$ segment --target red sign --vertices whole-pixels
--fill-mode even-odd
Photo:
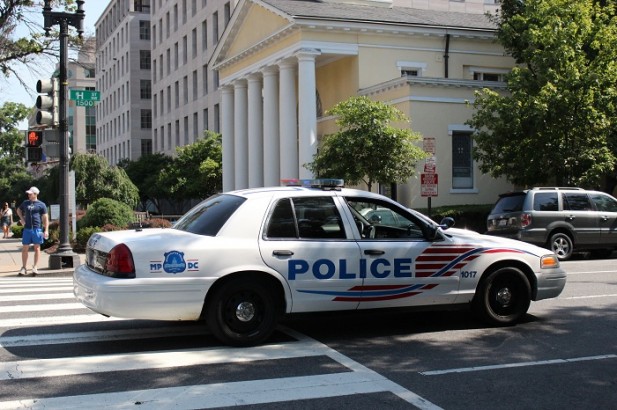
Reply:
[[[434,197],[438,196],[438,174],[430,173],[421,173],[421,197]]]

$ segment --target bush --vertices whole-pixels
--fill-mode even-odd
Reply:
[[[11,227],[11,229],[13,236],[11,237],[16,238],[22,238],[23,231],[24,227],[21,225],[17,224],[13,224]]]
[[[92,234],[103,231],[98,227],[85,227],[78,230],[76,235],[76,239],[74,243],[73,242],[73,247],[74,251],[79,252],[84,252],[86,248],[88,241]]]
[[[166,219],[160,218],[152,218],[147,220],[143,221],[142,226],[144,228],[168,228],[172,226],[172,223]]]
[[[463,205],[445,206],[432,208],[430,217],[439,224],[444,217],[451,217],[455,219],[455,228],[469,229],[481,233],[486,233],[486,220],[493,206],[491,203],[487,205]],[[428,215],[427,209],[423,209],[417,208],[416,210],[426,215]]]
[[[88,208],[85,216],[79,221],[78,225],[79,229],[86,227],[100,227],[109,224],[121,227],[126,227],[134,220],[134,214],[132,210],[128,205],[112,199],[106,198],[102,198],[93,202]]]

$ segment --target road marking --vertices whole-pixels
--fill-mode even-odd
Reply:
[[[53,300],[60,299],[71,299],[75,300],[75,297],[73,293],[48,293],[44,294],[17,295],[7,296],[5,295],[0,298],[4,302],[12,301],[10,302],[27,301],[40,300],[55,299]]]
[[[83,315],[57,316],[29,317],[25,318],[4,319],[0,319],[0,329],[5,328],[11,328],[29,326],[42,326],[68,324],[78,324],[82,323],[127,320],[122,318],[110,318],[94,313]]]
[[[617,294],[606,294],[604,295],[593,295],[581,296],[561,297],[558,299],[565,299],[569,300],[580,299],[585,299],[602,298],[606,298],[617,297]]]
[[[425,376],[432,376],[456,373],[461,373],[481,371],[507,369],[543,365],[548,365],[572,363],[576,362],[600,360],[617,359],[617,354],[608,354],[606,355],[593,356],[567,359],[558,359],[539,361],[515,363],[496,365],[479,366],[432,371],[420,372],[418,373]]]
[[[0,313],[6,313],[29,312],[47,311],[60,310],[68,310],[87,309],[80,303],[58,303],[56,304],[37,304],[23,305],[5,306],[0,306]]]

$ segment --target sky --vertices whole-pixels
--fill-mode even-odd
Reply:
[[[54,71],[55,65],[51,63],[42,62],[41,67],[38,74],[32,72],[25,68],[19,72],[31,88],[28,92],[14,77],[8,78],[0,77],[0,106],[6,102],[18,102],[28,106],[34,106],[36,98],[36,92],[35,88],[37,80],[41,78],[49,78]],[[85,13],[84,30],[84,34],[94,35],[96,22],[110,2],[109,0],[86,0],[83,6]],[[28,123],[24,121],[19,124],[21,129],[25,129]],[[41,26],[43,21],[42,8],[41,6],[40,20]],[[55,9],[52,11],[63,11],[60,9]],[[35,18],[36,14],[31,17]]]

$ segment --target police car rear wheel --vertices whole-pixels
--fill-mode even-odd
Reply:
[[[521,270],[513,267],[507,267],[498,269],[490,273],[480,284],[477,290],[473,303],[473,307],[476,313],[483,319],[491,324],[498,325],[509,325],[514,323],[526,314],[530,305],[531,297],[531,288],[528,279]]]
[[[271,335],[276,325],[277,318],[274,299],[269,289],[262,282],[243,279],[229,281],[217,290],[207,308],[206,323],[216,338],[227,344],[235,346],[249,346],[262,343]]]

